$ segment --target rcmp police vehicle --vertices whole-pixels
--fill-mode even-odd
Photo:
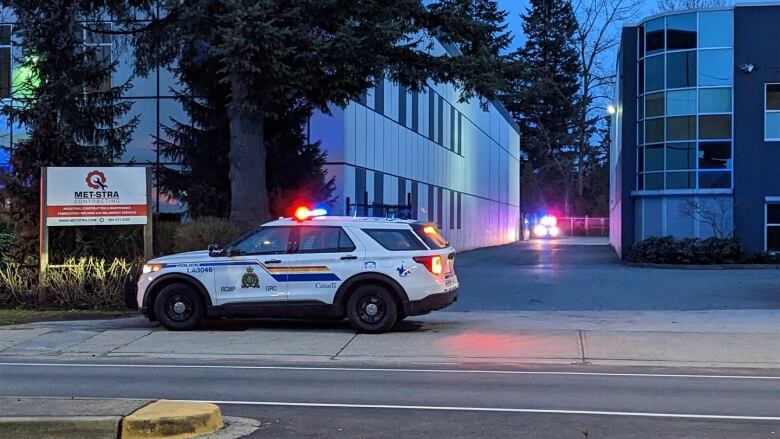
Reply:
[[[176,254],[151,260],[145,265],[137,287],[136,299],[140,311],[172,331],[194,329],[205,318],[234,317],[290,317],[347,318],[358,331],[373,333],[384,332],[404,317],[424,314],[447,306],[457,300],[459,284],[453,269],[455,251],[433,225],[411,220],[350,217],[329,217],[320,209],[299,208],[293,217],[270,222],[223,247],[210,246],[209,250]]]

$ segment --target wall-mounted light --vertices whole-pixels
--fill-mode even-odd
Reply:
[[[755,68],[755,66],[751,63],[747,63],[739,66],[739,69],[744,73],[750,74]]]
[[[610,114],[611,115],[616,113],[616,108],[615,106],[610,104],[611,105],[608,105],[606,109],[608,114]]]

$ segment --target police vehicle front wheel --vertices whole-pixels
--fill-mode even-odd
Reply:
[[[200,324],[204,317],[205,313],[205,307],[201,298],[197,292],[190,286],[184,283],[174,283],[163,288],[157,297],[154,304],[155,315],[161,324],[166,328],[170,330],[190,330],[195,328]]]
[[[379,285],[364,285],[357,288],[350,296],[347,302],[347,310],[346,314],[354,328],[361,332],[368,333],[381,333],[387,331],[395,324],[398,317],[398,308],[393,296],[387,288]]]

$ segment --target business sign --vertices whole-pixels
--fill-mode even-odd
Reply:
[[[46,226],[140,225],[148,224],[148,203],[147,172],[145,167],[51,167],[45,169],[45,210]]]

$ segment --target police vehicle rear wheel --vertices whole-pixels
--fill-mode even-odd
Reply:
[[[201,322],[205,314],[205,307],[201,298],[197,292],[189,285],[182,283],[176,283],[164,287],[156,299],[154,305],[155,315],[163,326],[170,330],[188,330],[196,328]]]
[[[361,332],[368,333],[381,333],[387,331],[395,324],[398,317],[398,308],[393,296],[386,288],[379,285],[364,285],[357,288],[350,296],[347,302],[347,316],[354,328]]]

